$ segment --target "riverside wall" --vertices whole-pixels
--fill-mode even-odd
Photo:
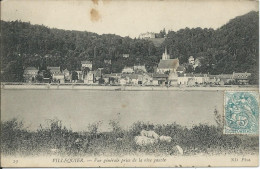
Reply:
[[[39,83],[38,84],[18,83],[1,83],[1,89],[7,90],[8,89],[33,89],[60,90],[69,90],[73,89],[82,90],[99,90],[120,91],[168,91],[172,90],[172,91],[176,90],[181,91],[199,91],[203,90],[210,91],[216,91],[218,90],[223,91],[227,90],[252,91],[257,91],[259,90],[258,86],[250,86],[252,85],[244,86],[234,86],[236,85],[230,86],[220,86],[208,87],[210,86],[204,87],[200,87],[202,86],[196,87],[187,87],[183,86],[179,87],[156,86],[103,86],[97,85],[77,84],[73,83],[59,84]]]

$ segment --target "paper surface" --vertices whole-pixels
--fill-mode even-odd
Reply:
[[[19,0],[1,1],[1,38],[2,42],[1,91],[1,167],[250,167],[259,165],[259,99],[258,74],[259,34],[255,31],[259,24],[258,1],[166,1],[146,1],[78,0],[59,1],[55,0],[41,1]],[[72,32],[63,30],[78,30]]]

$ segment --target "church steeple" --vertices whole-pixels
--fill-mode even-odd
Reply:
[[[167,52],[167,47],[165,47],[165,51],[162,56],[162,60],[166,60],[170,59],[170,57]]]

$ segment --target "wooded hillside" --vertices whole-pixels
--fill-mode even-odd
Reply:
[[[1,20],[1,69],[3,72],[1,79],[3,81],[22,81],[23,68],[30,66],[38,67],[42,69],[47,66],[61,66],[62,69],[75,70],[80,70],[80,61],[85,60],[93,61],[93,69],[101,67],[105,68],[105,73],[116,72],[120,72],[124,66],[132,66],[135,64],[145,64],[149,72],[153,72],[153,67],[157,65],[166,45],[172,58],[179,58],[181,64],[187,62],[190,55],[196,58],[201,57],[202,66],[196,70],[197,72],[215,74],[238,72],[248,72],[253,73],[253,77],[256,83],[258,76],[258,68],[259,44],[258,42],[259,16],[258,12],[250,12],[248,14],[234,18],[217,30],[197,28],[188,28],[182,29],[176,32],[172,31],[168,32],[165,41],[159,46],[155,46],[151,41],[140,39],[133,39],[129,37],[122,37],[113,34],[109,34],[97,35],[99,34],[83,31],[69,31],[57,29],[51,29],[45,26],[32,24],[19,21],[6,22]],[[112,65],[105,65],[104,59],[112,59]],[[123,58],[123,54],[130,54],[130,58]]]

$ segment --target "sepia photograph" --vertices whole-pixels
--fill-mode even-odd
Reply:
[[[2,0],[1,5],[1,22],[0,26],[1,50],[1,167],[209,167],[255,167],[259,165],[259,1],[249,0],[139,0]]]

